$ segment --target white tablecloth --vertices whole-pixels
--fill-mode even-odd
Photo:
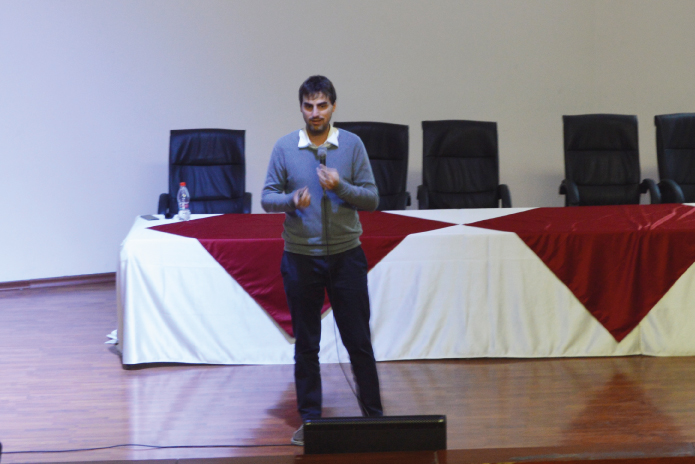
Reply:
[[[695,271],[691,267],[628,337],[618,343],[515,234],[461,225],[525,210],[515,209],[401,211],[392,213],[459,224],[434,231],[410,235],[369,272],[369,288],[372,311],[371,326],[376,360],[436,359],[440,358],[597,356],[642,354],[661,355],[695,355],[695,317],[692,308],[695,295]],[[138,217],[121,247],[117,281],[119,327],[118,336],[124,364],[163,362],[228,364],[293,364],[293,342],[201,245],[198,240],[146,229],[175,220],[146,221]],[[337,331],[330,311],[323,317],[320,362],[348,362],[347,352],[336,341]]]

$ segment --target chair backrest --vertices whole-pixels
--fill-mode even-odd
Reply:
[[[593,114],[585,115],[563,116],[565,178],[575,182],[579,191],[580,205],[640,204],[640,173],[637,117],[633,115]]]
[[[669,179],[674,180],[681,187],[686,202],[690,203],[695,202],[695,113],[655,115],[657,157],[660,180]]]
[[[172,130],[170,137],[169,182],[170,211],[178,211],[176,196],[180,182],[186,182],[191,197],[190,206],[191,213],[243,213],[245,186],[245,130],[211,129],[189,129],[187,130]]]
[[[406,192],[409,149],[409,127],[405,125],[377,122],[334,122],[335,127],[351,132],[359,136],[366,148],[379,193],[380,200],[377,210],[390,210],[405,209],[408,196]]]
[[[498,147],[497,122],[490,122],[459,120],[443,120],[441,121],[423,121],[423,187],[428,191],[429,209],[468,208],[495,208],[499,205],[496,194],[499,183]]]

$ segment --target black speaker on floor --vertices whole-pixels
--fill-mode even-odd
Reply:
[[[304,423],[304,454],[362,453],[367,452],[424,451],[446,450],[446,415],[418,415],[416,416],[390,416],[374,418],[364,417],[345,417],[310,420]]]

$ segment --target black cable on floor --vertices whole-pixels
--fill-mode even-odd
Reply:
[[[16,451],[3,451],[2,455],[19,454],[61,453],[93,451],[103,450],[126,447],[143,447],[153,449],[189,449],[222,448],[252,448],[275,447],[295,447],[290,443],[285,443],[283,444],[268,444],[246,445],[236,445],[232,444],[226,445],[176,445],[164,446],[141,444],[122,444],[100,447],[57,450],[38,450]]]

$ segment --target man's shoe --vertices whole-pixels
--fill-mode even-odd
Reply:
[[[294,433],[290,442],[294,445],[300,446],[304,446],[304,434],[303,425],[301,425]]]

